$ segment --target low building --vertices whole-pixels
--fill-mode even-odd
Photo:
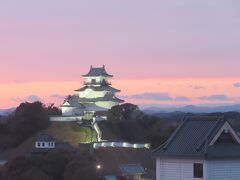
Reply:
[[[211,117],[211,118],[202,117],[192,118],[194,117],[185,119],[168,140],[152,152],[156,158],[156,174],[157,180],[175,180],[179,179],[186,180],[225,180],[229,179],[236,180],[240,179],[240,139],[229,123],[222,118]]]
[[[49,134],[43,133],[41,133],[37,135],[37,138],[35,144],[35,148],[38,149],[49,149],[47,148],[54,149],[56,147],[55,144],[55,139],[51,136]]]
[[[40,154],[44,154],[57,151],[65,151],[76,152],[76,149],[70,145],[70,144],[66,142],[62,142],[53,138],[52,136],[46,133],[39,133],[37,136],[34,147],[31,152],[32,155]]]
[[[107,180],[130,180],[151,179],[155,179],[154,169],[155,167],[154,163],[154,159],[151,156],[151,150],[147,149],[120,148],[118,147],[113,148],[105,147],[107,148],[102,148],[94,149],[93,153],[96,158],[98,175],[103,178]]]
[[[137,180],[141,180],[143,175],[146,173],[145,170],[141,164],[120,164],[119,167],[119,169],[123,177],[127,177],[127,179]]]

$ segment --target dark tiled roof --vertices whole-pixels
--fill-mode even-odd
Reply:
[[[90,71],[85,75],[82,76],[85,77],[92,77],[99,76],[112,77],[112,75],[110,75],[106,72],[105,67],[106,66],[100,67],[95,68],[91,66]]]
[[[83,86],[85,87],[75,90],[76,91],[85,91],[87,89],[92,89],[94,91],[106,91],[115,92],[119,92],[121,91],[110,86],[101,86],[97,87],[91,86]]]
[[[145,172],[145,171],[142,165],[140,164],[120,164],[119,167],[120,170],[123,175],[129,175],[140,174],[144,174]]]
[[[112,94],[108,94],[103,97],[95,98],[79,98],[81,103],[82,101],[83,103],[86,102],[90,102],[105,101],[112,101],[121,103],[125,101],[118,98]]]
[[[219,138],[220,143],[215,143],[210,147],[210,143],[217,133],[223,126],[227,122],[223,118],[215,117],[209,117],[205,116],[199,117],[189,117],[185,119],[182,123],[167,141],[159,147],[153,151],[155,156],[170,156],[175,157],[173,156],[182,157],[180,156],[189,157],[196,157],[215,158],[219,158],[240,157],[240,145],[235,142],[227,140],[220,140]]]
[[[50,135],[46,133],[42,133],[44,132],[40,133],[37,135],[36,141],[39,141],[50,142],[54,141],[54,138]]]
[[[68,102],[70,105],[63,105],[60,107],[76,107],[84,109],[86,107],[84,105],[80,103],[80,99],[79,96],[78,96],[72,95],[74,96],[69,96],[65,101],[64,103]]]

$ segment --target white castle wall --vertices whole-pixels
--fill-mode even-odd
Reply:
[[[82,116],[71,116],[67,117],[61,116],[52,116],[51,118],[50,116],[50,121],[57,122],[72,122],[76,121],[81,122],[82,118]]]
[[[74,115],[73,112],[75,111],[73,110],[77,108],[71,107],[62,107],[61,109],[63,117],[64,116],[70,116]]]
[[[102,107],[108,109],[110,109],[114,106],[119,104],[119,103],[111,101],[99,101],[95,103],[97,106]]]
[[[138,149],[145,148],[149,149],[150,148],[150,144],[145,143],[147,144],[130,143],[126,142],[95,142],[97,143],[93,143],[93,145],[94,149],[106,147],[117,147],[134,148]]]
[[[106,93],[106,91],[94,91],[91,89],[86,89],[85,91],[81,92],[79,92],[77,93],[80,98],[93,98],[104,97]]]
[[[87,83],[91,83],[93,78],[94,79],[95,79],[97,84],[98,83],[99,83],[103,81],[103,80],[108,81],[109,78],[101,76],[98,76],[94,77],[86,77],[85,80]]]

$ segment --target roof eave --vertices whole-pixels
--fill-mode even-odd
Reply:
[[[205,159],[206,157],[206,155],[204,154],[196,154],[198,155],[191,154],[187,155],[187,154],[182,155],[172,154],[167,154],[153,153],[153,157],[158,158],[156,157],[169,158],[190,158],[188,159],[194,158],[198,158]]]
[[[96,77],[100,76],[105,77],[113,77],[113,75],[103,74],[105,75],[93,75],[85,74],[87,75],[82,75],[82,77]]]

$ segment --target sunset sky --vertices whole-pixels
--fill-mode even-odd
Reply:
[[[240,0],[234,0],[121,0],[43,0],[39,1],[29,0],[0,0],[0,109],[14,107],[24,101],[31,101],[40,100],[46,103],[53,103],[60,104],[65,96],[72,93],[83,84],[81,75],[88,72],[90,65],[97,66],[105,65],[108,72],[114,75],[112,82],[113,86],[122,90],[119,96],[125,100],[140,105],[186,105],[190,104],[203,105],[216,105],[240,103]]]

